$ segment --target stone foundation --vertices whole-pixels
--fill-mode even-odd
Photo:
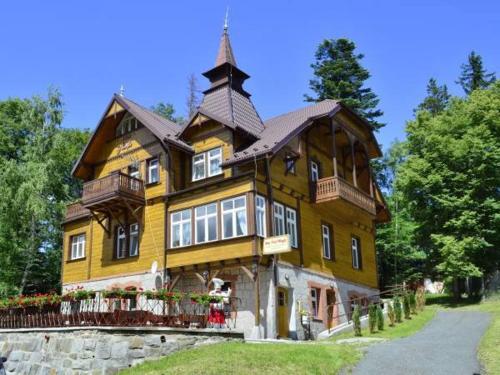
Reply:
[[[238,334],[223,332],[210,332],[210,330],[198,330],[196,334],[178,330],[145,330],[125,328],[121,330],[113,329],[83,329],[70,331],[50,329],[22,330],[7,332],[0,332],[0,355],[7,357],[7,361],[4,365],[8,374],[50,375],[97,374],[112,374],[151,359],[156,359],[180,350],[232,340],[239,340]]]

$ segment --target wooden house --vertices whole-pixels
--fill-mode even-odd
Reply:
[[[64,227],[64,247],[62,283],[65,290],[80,286],[95,290],[132,286],[148,289],[166,287],[172,290],[188,291],[207,290],[213,277],[221,278],[240,301],[237,325],[249,337],[303,337],[301,315],[307,314],[312,317],[312,331],[318,332],[342,322],[351,308],[349,299],[378,294],[377,266],[375,252],[375,224],[389,220],[389,214],[371,171],[369,161],[382,155],[370,125],[352,110],[336,100],[327,100],[263,121],[256,110],[243,83],[250,77],[237,65],[226,28],[221,38],[215,66],[203,74],[210,82],[198,111],[182,126],[174,123],[121,95],[114,95],[74,168],[73,176],[84,181],[81,201],[68,206]],[[264,240],[288,234],[291,251],[278,254],[264,254]]]

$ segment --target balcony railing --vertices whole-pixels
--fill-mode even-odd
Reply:
[[[98,203],[118,197],[128,198],[129,199],[144,204],[145,195],[144,192],[144,185],[143,181],[139,179],[120,172],[115,172],[106,177],[86,182],[83,187],[82,203],[84,207],[89,207],[96,203]]]
[[[339,199],[344,199],[374,215],[376,214],[375,200],[367,194],[352,185],[340,177],[328,177],[320,179],[316,182],[314,194],[314,199],[315,203],[319,203]]]
[[[66,222],[76,220],[90,216],[90,211],[82,206],[81,202],[77,202],[67,206],[66,211],[65,220]]]
[[[204,303],[192,300],[188,295],[183,295],[179,300],[173,301],[150,298],[140,294],[132,297],[102,297],[102,291],[87,299],[69,301],[65,300],[37,306],[9,307],[0,308],[0,329],[61,327],[104,326],[123,326],[146,327],[152,326],[180,328],[222,328],[231,329],[235,328],[238,314],[238,308],[241,303],[240,297],[226,297],[223,302],[214,302],[208,300]],[[215,320],[213,312],[216,308],[221,313]]]

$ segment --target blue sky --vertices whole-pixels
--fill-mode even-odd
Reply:
[[[312,74],[310,66],[317,46],[323,39],[346,37],[355,41],[359,51],[365,54],[364,65],[373,74],[368,84],[380,98],[380,107],[385,113],[383,120],[388,124],[377,137],[386,148],[394,138],[403,138],[405,121],[411,118],[413,109],[425,95],[425,86],[429,77],[436,77],[440,83],[446,83],[453,94],[462,95],[461,90],[454,82],[467,55],[473,49],[482,55],[488,70],[500,72],[500,1],[448,1],[426,0],[396,1],[235,1],[221,0],[181,2],[165,1],[11,1],[3,3],[0,12],[0,100],[14,95],[22,97],[45,93],[48,86],[55,85],[63,92],[66,108],[65,127],[94,128],[112,94],[124,83],[127,96],[146,106],[162,101],[171,102],[182,115],[185,111],[188,75],[195,72],[203,89],[208,83],[200,74],[213,66],[223,23],[226,6],[230,8],[230,34],[238,65],[251,76],[246,85],[261,116],[265,119],[304,106],[303,94],[308,92],[308,82]]]

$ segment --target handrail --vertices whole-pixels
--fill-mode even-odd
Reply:
[[[144,198],[144,181],[121,172],[114,172],[108,176],[87,182],[84,184],[83,189],[82,201],[84,204],[102,197],[114,194],[124,193],[142,199]]]
[[[364,209],[375,216],[376,212],[375,199],[360,189],[354,186],[344,179],[339,177],[332,176],[317,180],[315,186],[314,199],[316,203],[319,203],[339,198],[342,198]]]

